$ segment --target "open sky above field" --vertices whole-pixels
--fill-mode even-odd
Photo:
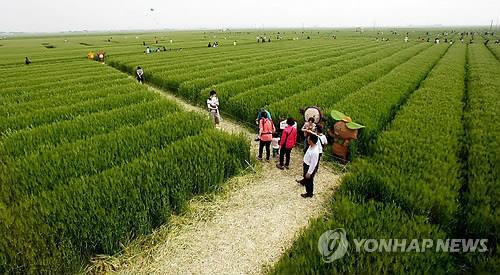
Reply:
[[[209,1],[193,0],[171,1],[152,0],[148,1],[118,0],[100,1],[96,0],[78,1],[54,0],[45,1],[33,0],[18,0],[14,1],[3,1],[0,13],[0,32],[50,32],[61,31],[106,30],[156,29],[171,28],[179,29],[232,28],[311,27],[391,26],[468,25],[489,25],[492,19],[494,25],[498,25],[500,14],[500,1],[496,0],[358,0],[349,1],[341,0],[314,0],[310,1],[298,0],[215,0]]]

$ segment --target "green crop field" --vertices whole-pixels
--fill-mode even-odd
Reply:
[[[210,90],[217,90],[223,117],[253,127],[257,111],[266,107],[274,117],[292,117],[303,124],[300,108],[318,105],[326,115],[333,110],[340,110],[366,127],[351,145],[351,162],[338,190],[329,201],[327,213],[312,221],[269,272],[273,274],[374,273],[445,273],[500,272],[500,209],[500,119],[500,44],[482,44],[487,37],[466,35],[461,43],[459,31],[410,29],[359,32],[352,30],[284,30],[200,31],[159,33],[125,33],[2,38],[0,42],[0,261],[0,273],[71,273],[83,270],[94,255],[118,253],[128,241],[169,223],[170,216],[183,212],[188,201],[197,195],[217,191],[230,178],[241,173],[250,159],[250,143],[245,137],[227,134],[215,128],[207,116],[185,110],[177,103],[136,82],[133,75],[138,65],[144,69],[146,82],[204,108]],[[320,235],[327,229],[347,228],[347,238],[488,239],[488,252],[479,254],[427,252],[418,254],[358,253],[350,246],[346,257],[332,263],[322,262],[317,246]],[[105,64],[87,59],[87,52],[106,51]],[[431,43],[436,35],[453,43]],[[266,36],[272,42],[257,43],[256,36]],[[208,41],[219,41],[219,48],[207,48]],[[156,51],[146,55],[146,45]],[[23,65],[25,55],[33,64]],[[408,31],[410,42],[402,40]]]

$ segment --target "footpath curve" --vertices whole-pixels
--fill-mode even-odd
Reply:
[[[256,173],[247,173],[231,180],[228,184],[228,191],[212,200],[195,199],[190,204],[188,213],[173,217],[169,225],[158,229],[153,233],[154,245],[147,245],[137,254],[137,246],[133,253],[127,253],[126,246],[123,255],[117,257],[97,259],[89,270],[93,271],[104,270],[127,274],[263,274],[269,266],[277,261],[286,249],[290,247],[300,231],[308,225],[309,219],[319,216],[327,207],[328,201],[339,184],[340,175],[325,163],[321,165],[315,180],[315,196],[311,199],[305,199],[300,196],[305,190],[294,181],[302,175],[302,154],[300,149],[293,149],[290,170],[280,170],[275,167],[275,161],[258,165]],[[220,128],[224,132],[243,134],[251,141],[252,156],[257,155],[258,143],[253,140],[256,135],[239,124],[223,117]],[[148,85],[149,89],[177,102],[187,110],[208,114],[204,109],[189,104],[171,94]]]

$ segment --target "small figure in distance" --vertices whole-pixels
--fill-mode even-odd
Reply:
[[[237,41],[235,40],[233,43],[234,47],[235,46],[237,45]]]
[[[25,65],[30,65],[32,63],[30,59],[27,57],[25,57]]]
[[[208,99],[207,100],[207,107],[214,122],[217,128],[220,122],[219,101],[215,90],[212,90]]]
[[[146,44],[144,40],[143,42],[143,46],[146,46]]]
[[[143,70],[139,65],[136,70],[136,75],[137,81],[141,84],[145,83],[144,82],[144,72]]]
[[[165,46],[163,46],[163,51],[166,52],[167,50]]]
[[[210,40],[208,43],[208,48],[211,48],[212,46]]]

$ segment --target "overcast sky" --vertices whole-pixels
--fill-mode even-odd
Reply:
[[[0,31],[43,32],[89,30],[116,30],[172,28],[179,29],[265,27],[313,27],[386,26],[430,25],[489,25],[492,19],[496,25],[500,16],[500,0],[341,0],[164,0],[149,0],[143,1],[127,0],[0,0]]]

